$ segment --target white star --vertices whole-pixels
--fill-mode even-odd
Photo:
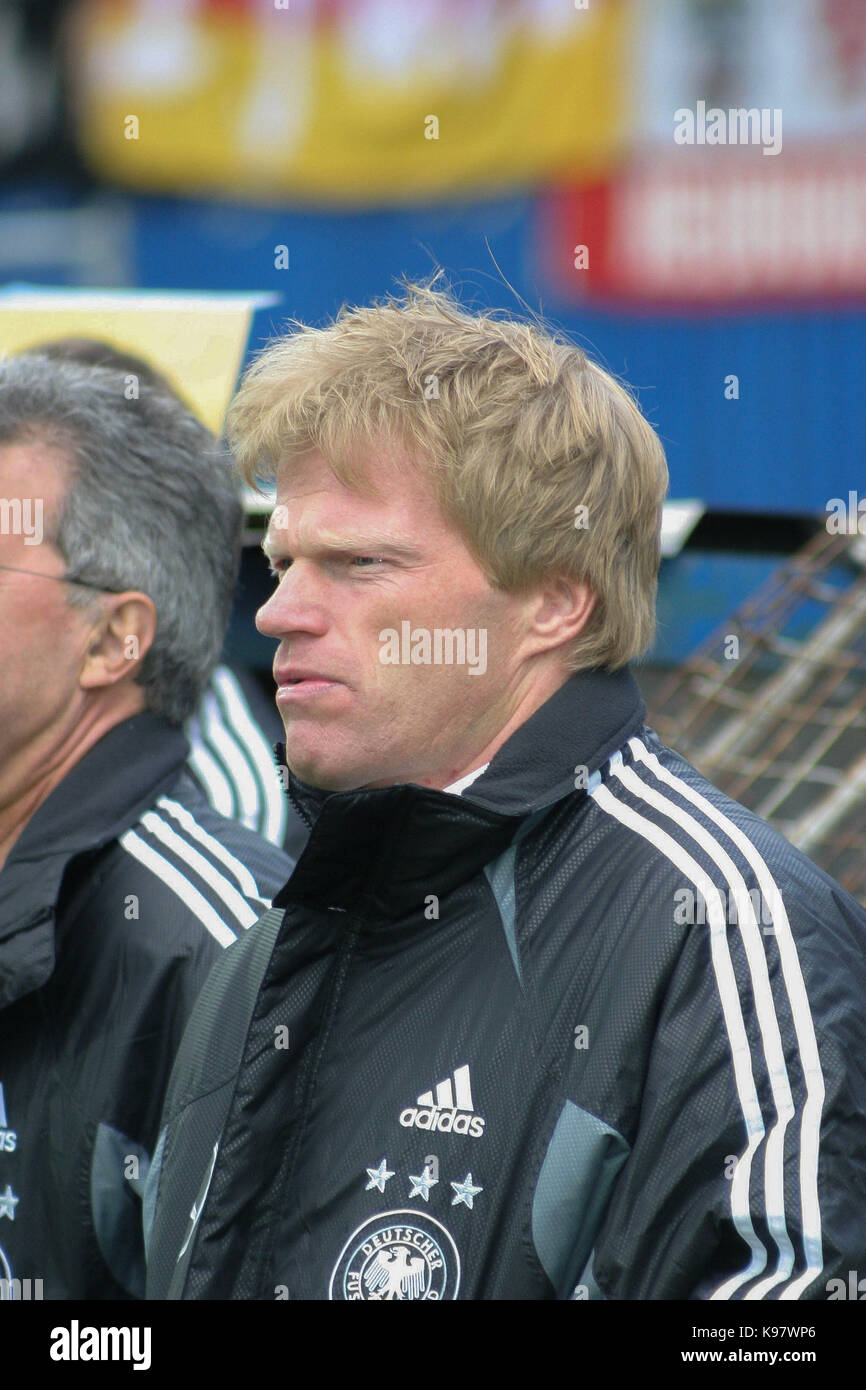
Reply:
[[[473,1185],[471,1171],[461,1183],[450,1182],[455,1194],[452,1200],[452,1205],[463,1203],[472,1211],[474,1197],[483,1191],[482,1187]]]
[[[429,1192],[431,1187],[437,1184],[438,1180],[432,1176],[430,1168],[425,1166],[421,1175],[417,1176],[409,1175],[410,1181],[413,1185],[412,1189],[409,1194],[410,1198],[420,1195],[426,1203],[429,1199]]]
[[[5,1216],[12,1220],[15,1220],[15,1207],[20,1199],[14,1194],[8,1182],[4,1193],[0,1193],[0,1218]]]
[[[394,1176],[394,1172],[387,1170],[387,1159],[383,1158],[377,1168],[367,1168],[366,1170],[370,1180],[366,1185],[365,1190],[369,1191],[375,1188],[384,1193],[386,1182]]]

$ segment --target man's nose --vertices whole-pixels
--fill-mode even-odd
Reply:
[[[306,571],[302,561],[295,560],[289,571],[285,573],[268,600],[257,610],[254,624],[262,635],[275,638],[282,638],[292,632],[306,632],[321,634],[327,630],[328,622],[322,601],[323,597],[321,586],[312,574]]]

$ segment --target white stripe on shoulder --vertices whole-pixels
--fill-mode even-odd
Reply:
[[[149,845],[132,829],[121,834],[119,841],[124,848],[176,893],[189,909],[204,925],[210,933],[224,947],[231,945],[237,937],[199,891],[167,860]]]
[[[222,761],[235,792],[239,808],[239,819],[251,828],[257,829],[260,805],[260,793],[250,767],[231,727],[225,722],[222,710],[213,690],[206,690],[198,709],[205,737]]]
[[[729,889],[722,900],[729,904],[733,900],[750,974],[757,1019],[777,1118],[767,1135],[764,1174],[767,1223],[779,1250],[779,1259],[775,1275],[765,1282],[768,1288],[790,1276],[795,1260],[795,1251],[786,1227],[784,1185],[784,1149],[785,1131],[795,1112],[761,933],[744,879],[726,850],[712,834],[676,802],[648,786],[633,769],[619,764],[613,771],[627,789],[685,830],[717,865],[727,881]],[[722,1285],[713,1297],[729,1297],[745,1280],[742,1273]],[[630,745],[636,756],[647,762],[646,751],[636,738]],[[746,1298],[761,1296],[751,1289]],[[725,947],[729,953],[726,934]]]
[[[754,844],[736,824],[709,800],[663,766],[655,755],[650,753],[639,738],[628,740],[633,753],[647,764],[659,779],[670,785],[724,831],[749,864],[756,876],[763,901],[770,904],[783,979],[788,996],[807,1094],[800,1122],[800,1189],[803,1241],[807,1264],[801,1275],[779,1294],[780,1299],[795,1300],[823,1270],[822,1228],[818,1186],[820,1125],[825,1095],[825,1085],[808,996],[796,946],[781,894],[765,861]],[[746,1294],[746,1298],[760,1298],[781,1280],[772,1275]]]
[[[246,930],[257,921],[259,914],[253,909],[231,881],[208,859],[154,811],[147,811],[140,818],[140,824],[177,857],[190,866],[211,888],[240,923]]]
[[[271,900],[260,893],[258,885],[251,871],[218,839],[203,828],[188,809],[172,798],[162,794],[157,800],[157,805],[171,816],[191,838],[206,848],[214,858],[224,865],[233,875],[246,898],[258,901],[270,908]]]
[[[184,727],[191,749],[188,762],[199,779],[210,802],[217,811],[228,818],[234,818],[235,801],[231,785],[217,761],[204,743],[198,716],[192,716]]]
[[[215,670],[212,681],[224,699],[239,733],[243,738],[248,756],[252,759],[261,781],[265,799],[265,821],[262,833],[273,843],[283,846],[288,820],[288,807],[285,794],[278,777],[271,748],[253,715],[242,687],[230,669],[222,666]]]
[[[738,1160],[731,1182],[731,1206],[734,1225],[752,1253],[746,1277],[756,1277],[767,1267],[767,1251],[753,1228],[749,1202],[750,1175],[753,1155],[765,1136],[763,1119],[755,1086],[750,1048],[740,1003],[736,979],[727,944],[726,916],[719,891],[701,866],[664,830],[617,799],[607,785],[600,785],[591,794],[598,806],[660,850],[700,891],[707,905],[711,956],[731,1051],[735,1084],[744,1119],[747,1137],[746,1148]],[[620,753],[610,760],[612,770],[622,761]]]

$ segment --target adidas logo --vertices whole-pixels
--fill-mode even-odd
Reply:
[[[479,1138],[484,1132],[485,1120],[474,1113],[471,1090],[470,1075],[468,1064],[455,1069],[452,1076],[436,1084],[435,1093],[430,1089],[418,1096],[416,1104],[403,1110],[400,1115],[400,1124],[405,1127],[414,1127],[424,1130],[465,1134]]]

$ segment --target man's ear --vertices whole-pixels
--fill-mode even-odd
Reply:
[[[79,683],[81,689],[95,689],[115,685],[137,672],[155,637],[157,622],[156,610],[152,600],[144,593],[132,591],[111,596],[91,626]]]
[[[596,596],[586,584],[567,576],[561,576],[545,582],[535,593],[530,615],[530,636],[537,652],[552,651],[576,638],[584,628],[595,606]]]

